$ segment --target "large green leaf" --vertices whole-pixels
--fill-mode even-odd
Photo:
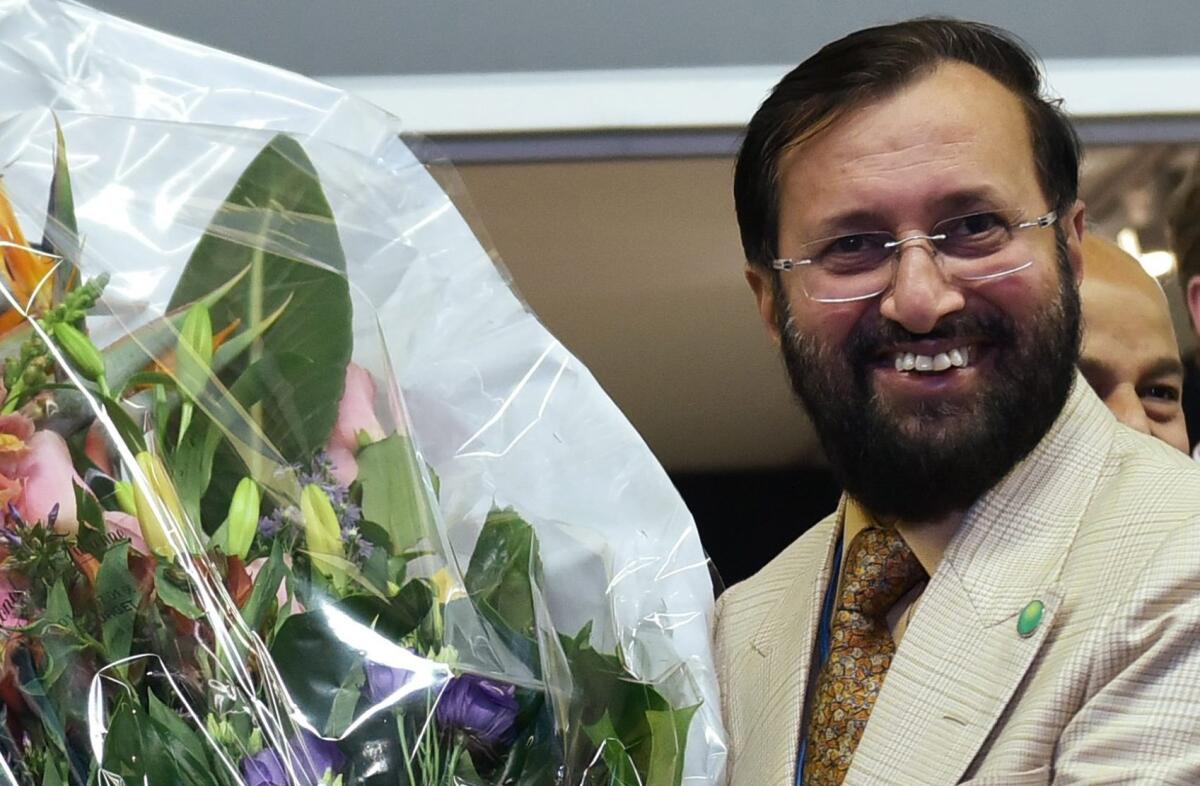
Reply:
[[[535,619],[532,590],[536,556],[537,542],[532,527],[512,510],[493,510],[488,516],[475,547],[464,579],[467,591],[492,621],[530,640],[535,639]]]
[[[642,786],[629,754],[609,716],[605,714],[597,723],[587,727],[588,736],[599,751],[608,770],[610,786]]]
[[[533,595],[534,584],[540,572],[537,539],[532,527],[512,510],[493,510],[488,516],[472,554],[464,582],[473,603],[519,657],[537,674],[541,674],[541,664],[537,654],[535,613]]]
[[[114,662],[129,655],[137,606],[137,583],[128,568],[128,552],[130,544],[127,539],[112,546],[104,555],[96,580],[96,596],[99,616],[101,621],[102,637],[108,660]]]
[[[379,525],[387,532],[393,556],[415,549],[436,532],[430,500],[421,471],[421,465],[410,438],[399,434],[394,434],[363,448],[358,455],[358,479],[362,489],[362,507],[364,519]]]
[[[663,710],[648,710],[645,717],[649,726],[649,750],[646,756],[646,774],[644,786],[679,786],[683,776],[684,753],[689,725],[699,705],[684,708]]]
[[[271,644],[271,655],[292,698],[315,728],[325,730],[348,722],[346,708],[352,697],[346,695],[346,690],[357,690],[362,684],[346,681],[363,663],[363,653],[349,644],[331,627],[330,618],[324,609],[291,615],[281,626]],[[396,597],[384,602],[372,595],[352,596],[331,605],[350,618],[396,642],[416,627],[428,612],[432,601],[431,594],[422,582],[415,580],[408,583]],[[335,736],[343,729],[334,729]]]
[[[620,750],[637,770],[639,782],[649,786],[679,786],[682,775],[683,750],[691,720],[698,706],[676,708],[653,687],[630,674],[617,655],[597,651],[590,644],[590,625],[574,637],[561,636],[560,641],[576,687],[568,726],[575,728],[582,726],[594,745],[600,745],[605,738],[613,737],[620,742]],[[573,763],[592,758],[587,751],[567,750],[568,757]]]
[[[197,784],[203,782],[197,778],[211,768],[207,744],[196,730],[182,717],[159,700],[153,691],[147,691],[147,695],[150,719],[162,739],[169,742],[171,752],[183,772],[188,775],[187,784]]]
[[[170,784],[183,783],[172,748],[159,732],[159,728],[137,704],[133,692],[119,694],[113,713],[108,719],[102,766],[116,776],[123,779],[121,783]]]
[[[264,435],[292,462],[325,444],[332,430],[352,344],[350,293],[345,275],[345,260],[331,210],[311,163],[297,141],[280,134],[253,160],[236,183],[191,256],[168,305],[172,308],[194,301],[248,268],[250,274],[210,309],[214,326],[225,326],[239,319],[243,330],[253,330],[275,310],[288,305],[275,324],[258,339],[249,350],[248,362],[299,352],[307,362],[276,365],[281,378],[262,403]],[[235,361],[225,372],[227,385],[246,365]]]

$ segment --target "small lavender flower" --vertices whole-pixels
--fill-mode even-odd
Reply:
[[[295,770],[306,775],[310,782],[318,782],[328,770],[335,774],[344,766],[345,758],[334,742],[322,739],[302,729],[299,736],[291,741],[291,763]],[[286,767],[281,754],[271,748],[267,748],[245,759],[240,764],[248,786],[292,786],[293,782],[288,776]]]
[[[508,746],[514,741],[517,732],[516,723],[519,707],[515,694],[515,686],[470,674],[464,674],[452,679],[442,692],[436,708],[436,720],[443,729],[460,731],[476,741],[488,745]]]

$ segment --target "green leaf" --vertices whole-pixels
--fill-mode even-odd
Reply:
[[[423,580],[415,579],[405,584],[395,596],[385,601],[374,595],[354,595],[341,600],[337,606],[390,640],[398,641],[416,629],[429,613],[433,604],[432,592]]]
[[[244,476],[252,477],[277,498],[299,500],[300,488],[294,474],[287,472],[287,464],[293,460],[276,450],[276,444],[263,444],[250,434],[242,415],[230,409],[224,413],[213,413],[221,425],[208,424],[209,436],[204,448],[213,445],[212,434],[216,433],[216,443],[211,453],[205,455],[210,474],[201,507],[202,520],[208,523],[223,521],[236,486]],[[304,355],[282,351],[263,358],[249,366],[229,389],[244,412],[261,403],[263,414],[262,427],[265,433],[292,428],[288,424],[299,424],[291,410],[297,403],[290,398],[296,379],[305,379],[304,385],[310,391],[334,398],[340,397],[344,372],[332,373],[319,369]],[[189,437],[199,428],[197,423],[189,432]],[[257,472],[255,463],[267,465]]]
[[[175,346],[178,333],[189,309],[198,301],[212,308],[214,303],[225,297],[247,277],[249,270],[243,269],[219,281],[207,290],[199,294],[192,300],[171,308],[166,315],[141,326],[104,348],[105,376],[113,390],[121,390],[126,386],[130,377],[143,371],[147,365],[162,357]]]
[[[350,297],[342,248],[331,210],[312,165],[299,143],[283,134],[275,137],[242,173],[191,256],[168,305],[172,309],[195,300],[247,268],[248,277],[211,307],[213,325],[224,326],[240,319],[243,330],[255,330],[273,310],[288,306],[271,329],[260,336],[250,349],[250,362],[301,350],[307,363],[276,366],[283,379],[273,387],[262,407],[264,435],[291,461],[296,461],[325,444],[332,430],[352,345]],[[246,365],[234,362],[228,370],[228,379],[234,379]]]
[[[585,728],[586,733],[601,755],[608,770],[609,779],[608,783],[612,786],[643,786],[627,750],[609,716],[606,712],[598,722]]]
[[[160,737],[169,741],[172,754],[193,773],[186,783],[196,783],[195,774],[205,772],[208,765],[207,745],[195,729],[174,711],[169,708],[151,691],[147,691],[148,699],[149,716],[156,725]]]
[[[53,303],[61,303],[66,293],[77,283],[78,267],[80,256],[80,245],[64,136],[56,115],[54,119],[56,135],[54,170],[51,182],[47,213],[47,220],[41,247],[47,252],[58,255],[62,260],[55,272]]]
[[[393,555],[400,554],[428,540],[436,531],[430,497],[421,471],[422,465],[409,438],[398,434],[393,435],[364,447],[358,454],[358,481],[361,487],[363,518],[380,525],[388,534]]]
[[[121,693],[108,724],[108,732],[104,739],[103,767],[122,779],[124,783],[169,784],[183,783],[169,740],[164,738],[145,713],[131,697],[132,693]]]
[[[575,637],[560,635],[560,642],[574,682],[576,696],[588,697],[587,703],[573,703],[571,725],[581,724],[593,744],[598,744],[602,735],[611,735],[618,740],[637,772],[638,782],[650,786],[678,786],[682,773],[683,750],[689,725],[698,707],[675,708],[653,687],[630,674],[617,654],[602,653],[592,647],[589,640],[590,628],[589,624]]]
[[[186,578],[184,586],[177,585],[171,577],[172,567],[167,562],[158,562],[155,573],[155,587],[159,598],[163,603],[189,619],[198,619],[204,616],[204,612],[195,604],[190,589],[186,585]]]
[[[341,737],[355,720],[355,711],[360,699],[365,681],[365,670],[360,662],[347,673],[333,700],[329,716],[324,729],[323,736],[330,738],[337,739]]]
[[[327,726],[345,676],[361,665],[362,656],[359,651],[350,647],[330,630],[327,617],[322,610],[290,615],[276,633],[271,648],[271,654],[290,696],[313,727],[323,729]]]
[[[645,766],[644,786],[679,786],[683,776],[684,753],[689,725],[699,705],[675,710],[648,710],[645,717],[649,726],[649,752]]]
[[[511,510],[493,510],[488,516],[472,554],[464,582],[468,593],[483,615],[536,673],[540,673],[540,661],[535,650],[536,627],[533,600],[533,582],[540,573],[536,536],[531,526]]]
[[[99,617],[101,621],[102,637],[108,659],[111,663],[129,655],[137,606],[137,583],[128,568],[129,541],[121,541],[110,548],[102,559],[96,581],[96,599]]]
[[[59,762],[53,757],[46,757],[43,763],[43,777],[41,782],[41,786],[68,786],[66,773]]]
[[[242,616],[250,630],[257,630],[261,625],[268,610],[275,601],[278,589],[286,574],[286,568],[283,561],[283,546],[281,540],[275,539],[270,555],[255,579],[250,597],[241,611]]]
[[[45,657],[45,662],[41,679],[45,691],[50,692],[58,680],[72,664],[72,657],[83,649],[74,622],[74,614],[65,585],[60,580],[55,583],[48,596],[45,610],[39,622],[43,632],[42,641]]]
[[[77,544],[80,549],[98,559],[103,559],[110,545],[106,533],[107,529],[103,517],[103,510],[94,496],[78,484],[73,484],[76,502],[77,518],[79,525]]]
[[[44,740],[49,742],[63,758],[67,758],[67,748],[66,733],[63,721],[60,717],[60,709],[49,699],[46,687],[38,676],[29,647],[23,644],[14,647],[9,657],[16,668],[20,690],[27,703],[37,716]]]
[[[362,666],[362,653],[348,644],[330,627],[328,613],[323,609],[289,616],[276,633],[271,646],[271,655],[291,696],[315,728],[326,729],[332,721],[340,721],[336,714],[344,712],[348,698],[341,696],[347,676]],[[398,641],[413,630],[427,614],[432,604],[432,595],[422,582],[415,580],[404,587],[396,597],[384,602],[372,595],[355,595],[331,605],[360,624],[375,631],[393,641]]]
[[[191,521],[203,524],[201,502],[211,482],[214,456],[221,441],[221,432],[206,420],[202,419],[193,424],[176,451],[172,461],[177,492],[185,512]]]

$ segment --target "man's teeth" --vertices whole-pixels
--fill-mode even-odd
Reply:
[[[897,371],[942,372],[952,367],[959,368],[965,368],[969,363],[970,358],[968,348],[963,347],[934,355],[922,355],[909,352],[897,352],[894,357],[894,364]]]

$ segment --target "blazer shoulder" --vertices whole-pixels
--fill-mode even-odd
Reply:
[[[1126,519],[1130,525],[1151,524],[1156,521],[1170,529],[1179,521],[1191,519],[1200,513],[1200,464],[1159,440],[1121,426],[1114,440],[1108,463],[1090,508],[1091,515],[1106,519],[1117,518]]]

